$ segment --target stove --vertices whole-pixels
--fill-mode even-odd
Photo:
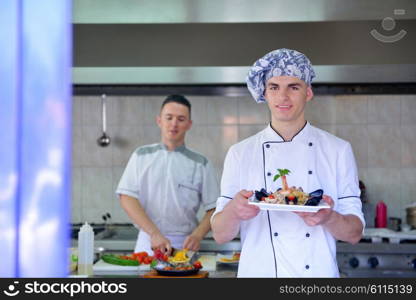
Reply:
[[[371,229],[366,229],[360,244],[353,245],[346,243],[338,242],[337,247],[337,259],[341,277],[416,277],[416,232],[402,233],[397,232],[387,229]]]

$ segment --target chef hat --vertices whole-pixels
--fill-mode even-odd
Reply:
[[[271,77],[278,76],[291,76],[296,77],[306,82],[306,84],[311,85],[312,79],[316,76],[310,61],[305,55],[295,50],[281,48],[268,53],[264,56],[256,61],[249,71],[246,80],[248,88],[253,97],[258,103],[267,101],[264,97],[265,84]]]

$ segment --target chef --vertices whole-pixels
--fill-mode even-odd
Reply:
[[[202,155],[187,148],[184,143],[186,133],[191,127],[191,104],[183,95],[169,95],[163,103],[160,112],[156,120],[161,132],[161,142],[140,147],[133,152],[118,185],[116,192],[119,196],[121,205],[135,225],[140,228],[137,242],[135,248],[135,252],[145,251],[152,255],[154,249],[159,249],[166,253],[170,253],[173,247],[179,249],[185,248],[196,251],[200,248],[200,242],[210,230],[210,218],[214,210],[219,192],[219,186],[213,166],[207,158]],[[201,204],[206,212],[201,221],[198,223],[197,214]]]
[[[271,112],[271,123],[263,130],[231,147],[226,156],[221,184],[221,195],[218,199],[216,210],[211,219],[213,235],[217,243],[224,243],[233,239],[240,233],[242,248],[237,277],[339,277],[336,256],[336,239],[354,244],[360,240],[365,224],[362,211],[356,164],[350,143],[315,127],[305,120],[304,110],[306,104],[314,98],[311,83],[315,74],[309,59],[303,54],[297,51],[288,49],[278,49],[267,54],[255,62],[247,75],[247,87],[257,103],[266,102]],[[289,186],[302,187],[305,192],[311,192],[321,188],[324,192],[323,200],[330,206],[315,213],[261,210],[248,202],[254,191],[264,188],[269,192],[273,192],[282,187],[281,180],[273,181],[278,169],[287,169],[291,172],[286,177]]]

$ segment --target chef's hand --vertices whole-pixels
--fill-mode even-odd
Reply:
[[[323,195],[323,200],[330,205],[330,208],[327,208],[321,209],[315,213],[305,212],[295,212],[296,214],[302,218],[307,225],[312,226],[321,225],[327,222],[331,217],[334,211],[333,210],[334,203],[333,199],[329,196],[325,195]]]
[[[160,249],[162,252],[163,253],[168,255],[171,253],[172,249],[170,240],[169,240],[165,237],[159,232],[157,232],[151,235],[151,247],[154,252],[156,249]]]
[[[246,220],[250,219],[254,217],[258,214],[260,210],[257,206],[249,204],[248,202],[248,198],[252,196],[254,192],[245,190],[241,190],[240,192],[236,194],[232,201],[230,201],[230,208],[238,219],[241,220]]]
[[[183,244],[183,249],[187,249],[193,251],[197,251],[201,248],[200,247],[201,238],[198,236],[192,234],[188,236],[187,236]]]

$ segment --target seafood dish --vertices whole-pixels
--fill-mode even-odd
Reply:
[[[255,191],[255,199],[260,202],[275,204],[302,205],[309,206],[316,206],[320,203],[323,194],[323,190],[319,189],[309,194],[304,192],[301,188],[292,187],[287,190],[279,189],[273,193],[267,193],[265,189],[261,189],[260,191]]]
[[[286,169],[278,169],[278,173],[275,175],[274,180],[275,182],[280,177],[282,181],[282,188],[280,188],[274,192],[269,193],[263,188],[259,191],[256,190],[254,194],[255,200],[253,201],[275,204],[300,205],[311,206],[318,206],[323,196],[323,190],[319,189],[313,192],[309,193],[305,193],[301,187],[294,187],[296,186],[289,187],[287,183],[286,175],[290,174],[290,171]]]

